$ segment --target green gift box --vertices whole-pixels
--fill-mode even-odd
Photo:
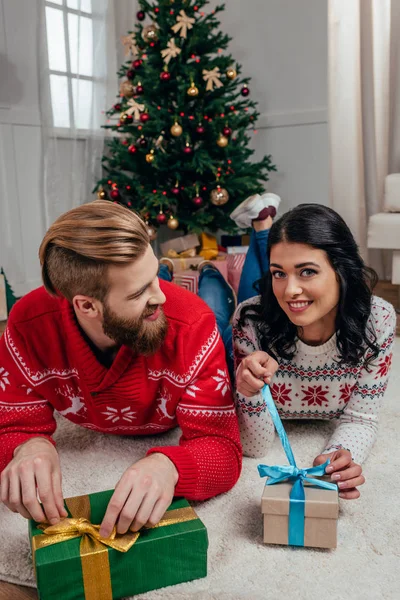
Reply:
[[[113,492],[111,490],[64,500],[69,517],[57,525],[47,527],[30,520],[29,531],[39,598],[43,600],[110,600],[138,594],[159,588],[201,578],[207,576],[207,558],[208,538],[206,528],[185,499],[175,499],[159,524],[153,528],[145,528],[137,533],[128,532],[125,536],[116,535],[114,541],[104,540],[97,533]]]

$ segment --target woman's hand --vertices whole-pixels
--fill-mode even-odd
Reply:
[[[359,499],[360,493],[357,487],[365,483],[365,478],[362,474],[362,467],[354,462],[349,451],[345,449],[341,449],[327,454],[322,454],[316,457],[314,461],[314,466],[322,464],[329,458],[331,462],[325,469],[326,473],[331,474],[331,480],[338,484],[339,492],[339,497],[345,499]]]
[[[242,360],[236,372],[236,389],[243,395],[249,397],[254,395],[264,387],[265,383],[269,385],[273,376],[279,367],[278,362],[265,352],[261,351],[256,351]]]

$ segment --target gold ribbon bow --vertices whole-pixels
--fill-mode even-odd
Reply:
[[[203,79],[207,82],[206,91],[213,91],[214,87],[219,88],[223,86],[223,84],[220,80],[221,75],[219,67],[215,67],[214,69],[210,70],[203,69]]]
[[[167,257],[172,258],[192,258],[196,256],[196,250],[195,248],[191,248],[183,251],[179,253],[172,249],[169,249],[167,253]]]
[[[140,116],[140,112],[144,112],[145,106],[146,105],[137,103],[134,99],[130,99],[127,104],[130,108],[126,110],[124,114],[132,115],[133,113],[135,121],[139,120]]]
[[[48,546],[76,538],[81,538],[80,547],[80,555],[82,567],[85,600],[112,600],[112,592],[110,568],[108,553],[108,547],[121,552],[127,552],[135,543],[140,536],[140,532],[128,532],[122,535],[116,533],[115,526],[109,538],[100,537],[100,525],[93,525],[90,521],[91,509],[89,495],[65,499],[70,513],[74,517],[64,519],[55,525],[48,526],[44,524],[39,526],[43,534],[32,537],[32,549],[33,559],[35,565],[35,555],[37,551]],[[160,527],[197,519],[196,514],[191,506],[166,512],[163,518],[155,527]]]
[[[176,33],[180,32],[180,36],[186,39],[187,37],[187,33],[188,29],[192,29],[195,22],[195,18],[191,18],[187,16],[184,10],[182,9],[177,17],[177,23],[172,26],[172,30]]]
[[[121,41],[125,49],[125,56],[128,56],[130,53],[134,56],[138,55],[138,48],[135,41],[135,35],[136,34],[132,33],[125,36],[121,36]]]
[[[172,58],[176,58],[181,52],[180,48],[176,46],[175,42],[175,38],[171,38],[168,42],[167,44],[167,48],[163,49],[161,52],[161,54],[165,63],[168,64]]]

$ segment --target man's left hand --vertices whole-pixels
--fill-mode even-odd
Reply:
[[[107,510],[101,525],[100,536],[109,537],[115,524],[117,524],[117,532],[124,535],[128,530],[137,531],[144,525],[154,526],[160,521],[172,501],[176,484],[178,480],[178,472],[174,464],[168,457],[161,453],[153,453],[135,463],[125,471],[117,485],[109,503]]]
[[[314,466],[322,464],[329,458],[331,462],[326,468],[326,473],[330,474],[332,481],[338,484],[339,492],[339,497],[345,499],[357,499],[361,495],[357,487],[365,483],[365,479],[362,473],[362,467],[353,461],[351,454],[347,449],[340,449],[329,454],[322,454],[316,457],[314,461]]]

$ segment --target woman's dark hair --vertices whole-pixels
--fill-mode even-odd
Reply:
[[[272,225],[269,233],[267,254],[269,260],[272,247],[280,242],[305,244],[324,251],[339,280],[340,294],[336,320],[337,346],[341,362],[356,366],[368,350],[367,356],[364,361],[367,366],[378,354],[375,331],[367,324],[371,311],[372,290],[378,281],[375,271],[364,264],[353,236],[345,221],[333,210],[320,204],[301,204],[285,214]],[[241,329],[247,319],[254,322],[258,333],[262,349],[276,358],[292,359],[295,353],[295,341],[298,335],[297,326],[292,323],[279,305],[272,288],[272,274],[268,271],[255,285],[261,296],[260,304],[248,304],[242,308],[238,325]]]

